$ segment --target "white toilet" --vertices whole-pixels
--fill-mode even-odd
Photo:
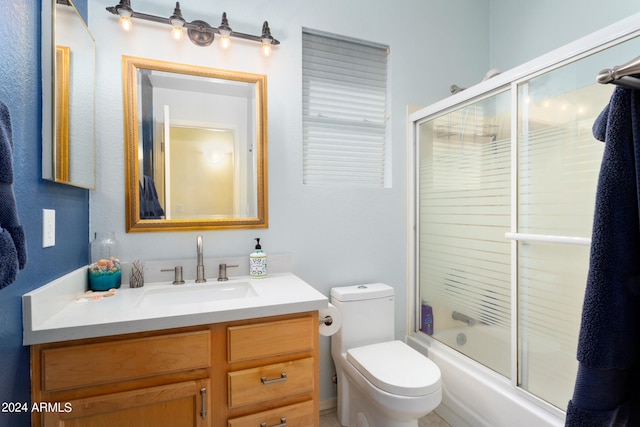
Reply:
[[[354,427],[418,427],[418,419],[428,414],[440,404],[442,393],[440,371],[436,364],[401,341],[394,341],[394,290],[388,285],[378,283],[371,284],[331,288],[331,303],[341,312],[342,326],[331,338],[331,350],[338,376],[337,410],[338,420],[343,426]]]

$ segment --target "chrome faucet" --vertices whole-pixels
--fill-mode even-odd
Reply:
[[[197,272],[196,283],[202,283],[206,282],[204,269],[203,258],[203,246],[202,235],[197,235]]]

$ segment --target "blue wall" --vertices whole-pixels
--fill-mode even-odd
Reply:
[[[28,252],[28,261],[25,269],[20,271],[15,282],[0,291],[0,402],[30,402],[30,373],[28,348],[22,347],[22,324],[21,295],[85,264],[88,258],[89,191],[48,182],[41,179],[41,158],[40,21],[40,1],[19,1],[4,9],[0,18],[0,100],[8,106],[12,116],[14,143],[14,186],[20,219],[26,233]],[[42,212],[43,208],[56,210],[56,246],[42,249]],[[9,414],[0,412],[0,427],[18,427],[30,425],[30,414]]]

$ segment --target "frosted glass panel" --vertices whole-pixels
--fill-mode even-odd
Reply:
[[[596,117],[609,100],[613,87],[596,84],[592,75],[583,72],[584,63],[579,61],[520,84],[518,90],[518,233],[590,238],[597,182],[604,144],[593,137],[591,129]],[[589,247],[557,244],[538,244],[521,240],[518,245],[518,386],[561,408],[565,408],[572,392],[577,369],[576,350],[582,303],[589,262]]]
[[[502,92],[424,123],[420,125],[419,208],[420,252],[420,291],[422,299],[432,307],[434,319],[434,337],[455,349],[506,376],[510,376],[510,246],[503,236],[510,226],[510,92]]]
[[[519,322],[518,333],[519,367],[518,382],[521,387],[551,403],[561,408],[565,407],[572,393],[577,370],[576,351],[582,304],[588,264],[589,246],[578,246],[526,243],[520,242],[518,249],[518,298],[519,302],[518,313]]]

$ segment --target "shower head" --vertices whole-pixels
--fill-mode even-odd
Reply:
[[[485,75],[482,81],[485,81],[498,75],[501,74],[501,71],[495,68],[493,68],[488,71]],[[450,86],[450,90],[451,94],[455,94],[462,91],[466,89],[454,84]]]
[[[494,77],[502,73],[501,72],[501,71],[495,68],[492,68],[486,73],[482,81],[484,81]]]

